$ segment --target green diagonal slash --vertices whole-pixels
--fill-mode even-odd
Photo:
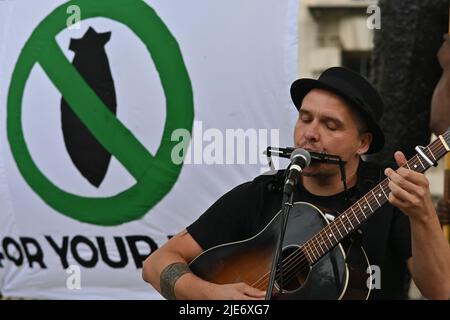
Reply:
[[[7,124],[8,138],[13,156],[23,177],[32,189],[49,205],[59,212],[80,221],[100,225],[116,225],[141,218],[168,193],[176,181],[181,170],[181,166],[171,162],[171,151],[177,142],[171,141],[171,133],[178,128],[184,128],[191,132],[194,114],[192,88],[177,42],[155,12],[141,0],[79,0],[69,2],[55,9],[34,31],[23,48],[13,73],[8,95]],[[150,53],[160,77],[166,98],[166,119],[162,140],[156,155],[152,156],[124,125],[109,110],[66,58],[54,39],[56,35],[66,27],[66,8],[70,5],[80,6],[84,19],[95,17],[106,17],[127,25],[143,41]],[[68,193],[60,189],[45,177],[33,161],[25,142],[21,122],[22,97],[26,82],[35,63],[39,63],[49,78],[65,99],[75,113],[99,141],[130,173],[138,181],[132,187],[114,196],[105,198],[83,197]]]

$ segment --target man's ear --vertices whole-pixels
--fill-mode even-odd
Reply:
[[[361,155],[367,152],[369,148],[372,141],[373,137],[372,133],[368,132],[367,132],[360,135],[360,147],[356,150],[357,154]]]

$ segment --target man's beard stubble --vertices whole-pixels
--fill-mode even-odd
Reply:
[[[336,174],[340,175],[339,167],[335,165],[331,164],[317,163],[313,163],[308,167],[304,169],[302,175],[306,177],[315,177],[323,179],[328,179],[336,175]]]

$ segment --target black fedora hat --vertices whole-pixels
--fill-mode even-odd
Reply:
[[[358,111],[365,121],[368,127],[369,131],[374,135],[369,150],[365,153],[369,154],[377,152],[383,148],[385,141],[384,135],[378,123],[383,113],[383,103],[381,97],[373,86],[362,76],[354,72],[342,67],[333,67],[324,71],[317,80],[304,78],[293,82],[290,89],[292,99],[297,109],[301,108],[302,102],[307,93],[316,88],[328,90],[344,98],[354,109]]]

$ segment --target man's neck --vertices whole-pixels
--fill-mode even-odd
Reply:
[[[328,196],[337,194],[344,191],[344,187],[342,181],[340,173],[328,176],[303,176],[302,181],[303,187],[311,193],[315,195],[322,196]],[[357,179],[358,164],[345,168],[346,172],[346,183],[348,189],[356,185],[358,178]]]

